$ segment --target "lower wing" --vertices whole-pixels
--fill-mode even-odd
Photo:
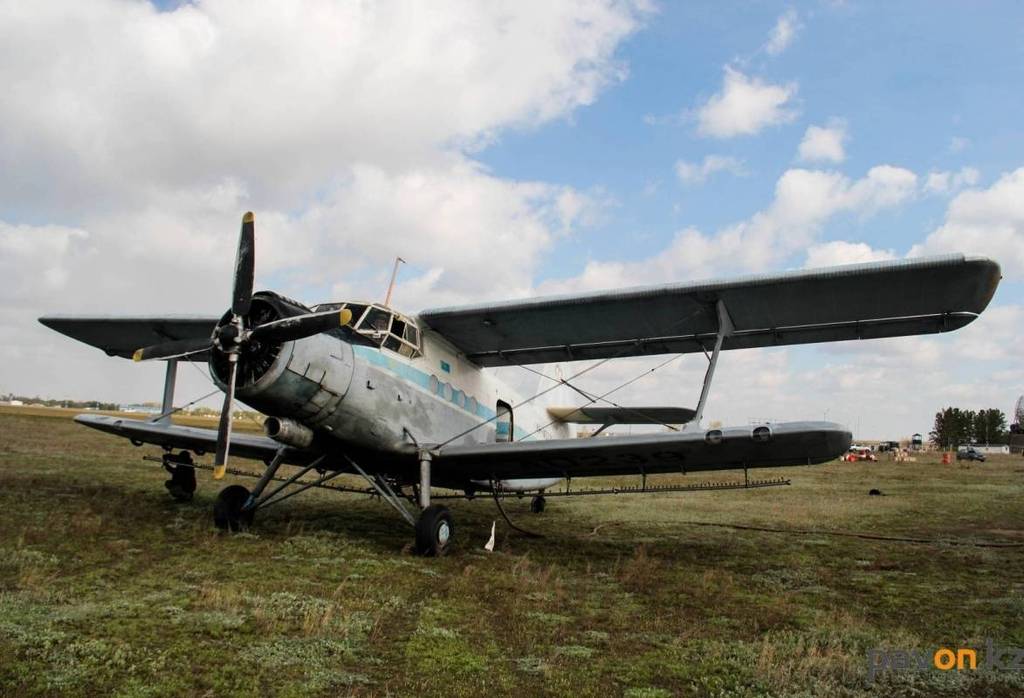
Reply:
[[[440,448],[434,456],[434,471],[445,479],[494,480],[525,478],[598,476],[684,472],[807,465],[833,460],[848,450],[852,442],[852,434],[840,425],[827,422],[797,422],[776,425],[693,432],[679,432],[626,436],[529,441],[505,443],[448,446]]]
[[[530,441],[449,446],[435,450],[433,465],[438,481],[452,482],[625,475],[794,466],[828,462],[847,452],[852,442],[852,434],[838,424],[823,422],[800,422],[775,425],[696,432],[679,432],[644,435]],[[77,415],[75,422],[139,443],[149,443],[169,449],[178,448],[210,453],[216,448],[217,430],[154,423],[101,415]],[[232,452],[240,457],[263,461],[272,460],[283,445],[265,436],[239,434],[232,440]],[[283,463],[307,464],[322,454],[315,451],[283,447]],[[410,464],[416,456],[409,454]]]
[[[135,444],[146,443],[157,445],[167,449],[180,448],[202,453],[215,451],[217,439],[217,430],[154,423],[108,416],[83,414],[75,417],[76,422],[94,429],[129,439]],[[235,434],[231,442],[231,455],[254,460],[270,461],[283,446],[266,436]],[[320,455],[316,452],[285,447],[283,463],[307,464]]]

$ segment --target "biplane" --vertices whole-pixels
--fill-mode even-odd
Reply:
[[[230,458],[253,459],[264,466],[252,490],[235,483],[220,491],[214,504],[214,524],[230,531],[249,526],[258,510],[345,473],[359,476],[413,528],[417,551],[438,556],[451,548],[453,517],[434,490],[445,489],[467,498],[482,493],[533,493],[532,510],[543,511],[545,491],[572,478],[672,473],[810,465],[834,460],[849,450],[852,434],[837,423],[809,421],[702,430],[701,421],[721,351],[949,332],[969,324],[987,307],[1001,277],[998,263],[982,257],[952,255],[460,306],[401,313],[382,303],[351,301],[307,305],[270,291],[253,292],[255,261],[254,215],[246,213],[241,226],[230,308],[221,316],[46,316],[40,323],[116,357],[167,362],[162,414],[149,422],[88,413],[75,417],[82,425],[165,450],[171,490],[188,499],[196,487],[191,454],[214,453],[214,478],[223,478]],[[576,388],[572,376],[551,381],[578,390],[582,404],[552,405],[544,398],[550,387],[531,395],[517,393],[493,368],[565,362],[603,362],[619,358],[704,353],[708,363],[696,407],[622,406]],[[225,395],[217,431],[171,424],[177,364],[182,360],[207,363],[210,377]],[[266,414],[264,436],[231,433],[236,399]],[[613,424],[665,425],[661,432],[576,439],[577,424],[590,425],[596,433]]]

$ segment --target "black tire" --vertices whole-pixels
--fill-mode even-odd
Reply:
[[[416,550],[419,555],[437,557],[445,555],[450,548],[454,530],[453,520],[450,511],[442,505],[435,504],[424,509],[419,518],[415,527],[416,539]]]
[[[546,499],[542,496],[539,495],[532,498],[530,507],[532,512],[535,514],[541,514],[545,511],[546,505]]]
[[[243,507],[248,500],[250,493],[246,488],[240,485],[232,485],[225,488],[218,494],[214,506],[214,522],[218,529],[234,532],[247,530],[252,523],[254,514],[251,510],[243,512]]]

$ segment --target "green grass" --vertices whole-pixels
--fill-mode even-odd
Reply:
[[[836,464],[766,473],[794,478],[790,488],[669,495],[550,499],[544,516],[530,515],[527,500],[506,503],[512,518],[547,537],[530,540],[507,530],[488,499],[453,503],[457,530],[454,554],[430,561],[409,555],[410,530],[387,506],[364,497],[310,491],[259,514],[252,533],[231,536],[213,530],[210,511],[219,485],[202,472],[195,502],[176,504],[163,489],[164,471],[139,457],[154,452],[74,425],[61,413],[2,410],[0,422],[0,695],[275,696],[472,696],[491,695],[617,696],[1024,695],[1024,672],[897,674],[866,682],[867,651],[873,648],[983,647],[987,636],[1002,645],[1024,647],[1024,549],[971,547],[952,542],[1024,542],[1024,458],[1004,458],[968,468],[941,465],[934,456],[917,463]],[[827,531],[855,531],[928,538],[937,545],[916,545],[828,536]],[[734,523],[816,531],[804,536],[695,525],[691,522]],[[495,518],[499,521],[496,553],[482,551]],[[678,476],[660,482],[699,480]]]

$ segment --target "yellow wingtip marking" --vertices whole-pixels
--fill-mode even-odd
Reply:
[[[226,472],[226,465],[219,465],[214,468],[213,472],[213,476],[214,480],[221,480],[224,476]]]
[[[254,216],[253,212],[249,211],[244,214],[243,219],[243,223],[254,223]]]
[[[133,357],[133,361],[138,362],[142,361],[143,357],[144,349],[139,349],[134,352]]]

